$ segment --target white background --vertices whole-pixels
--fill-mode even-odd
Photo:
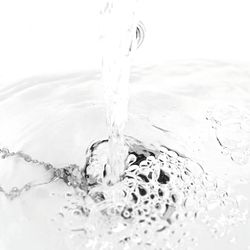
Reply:
[[[98,38],[99,34],[98,25],[100,7],[104,0],[0,0],[0,83],[17,80],[27,77],[48,74],[65,74],[91,68],[99,68],[100,52],[98,48]],[[138,16],[146,26],[146,38],[135,59],[135,63],[160,63],[164,61],[170,61],[196,59],[208,59],[235,62],[248,62],[250,58],[250,37],[249,33],[250,19],[250,0],[141,0],[141,7]]]

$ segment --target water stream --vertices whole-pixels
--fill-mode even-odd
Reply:
[[[6,86],[0,86],[0,154],[2,158],[0,164],[0,249],[6,250],[35,249],[40,250],[49,249],[73,250],[88,249],[167,249],[248,249],[250,245],[248,234],[250,228],[249,209],[250,171],[249,167],[250,157],[250,84],[250,68],[246,65],[235,65],[217,62],[201,61],[143,67],[133,67],[130,77],[130,58],[136,46],[135,39],[136,30],[135,1],[117,2],[107,1],[103,11],[104,28],[102,40],[103,50],[103,72],[85,72],[59,77],[44,77],[28,79]]]
[[[109,134],[109,150],[108,163],[106,167],[107,175],[106,173],[107,182],[117,182],[119,179],[125,168],[124,163],[128,152],[125,146],[123,135],[128,113],[129,88],[130,66],[130,57],[133,52],[135,46],[136,24],[135,14],[137,1],[108,1],[105,6],[102,16],[103,26],[102,45],[103,57],[102,72],[105,89],[105,94],[107,110],[107,119]]]

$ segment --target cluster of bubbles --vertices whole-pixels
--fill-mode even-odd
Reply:
[[[189,158],[169,148],[162,146],[157,150],[152,150],[140,147],[134,147],[130,148],[126,163],[126,168],[119,182],[111,186],[105,184],[105,159],[100,160],[98,165],[96,150],[101,147],[105,148],[105,140],[92,145],[90,154],[84,169],[85,181],[85,188],[76,188],[77,195],[68,195],[68,205],[64,207],[60,213],[60,217],[69,221],[69,236],[72,249],[119,249],[181,249],[182,243],[186,250],[189,243],[193,248],[196,243],[196,237],[189,232],[187,225],[192,221],[198,220],[207,225],[210,231],[216,236],[225,234],[229,227],[244,220],[236,200],[227,192],[227,188],[224,184],[217,181],[207,174],[200,165]]]
[[[217,140],[222,149],[222,153],[229,156],[235,163],[242,165],[248,164],[250,157],[250,114],[248,110],[238,108],[234,106],[230,105],[224,105],[222,106],[217,106],[213,108],[207,112],[207,118],[211,123],[213,128],[214,128]]]

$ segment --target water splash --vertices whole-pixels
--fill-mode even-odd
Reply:
[[[199,93],[200,85],[196,88],[183,84],[180,88],[182,92],[178,93],[178,85],[174,82],[168,81],[172,87],[161,84],[166,82],[165,78],[169,68],[159,71],[152,69],[148,75],[146,70],[140,72],[134,85],[139,93],[131,98],[141,101],[139,105],[135,104],[138,116],[130,116],[126,133],[131,137],[123,136],[128,152],[125,162],[125,170],[120,177],[120,181],[111,186],[105,185],[105,166],[108,160],[107,156],[109,149],[107,136],[105,131],[104,104],[99,101],[104,93],[92,100],[94,94],[101,86],[96,82],[84,82],[87,76],[55,80],[32,86],[33,81],[26,84],[34,87],[8,97],[0,106],[1,113],[4,114],[0,124],[1,138],[5,145],[10,145],[4,137],[17,137],[13,143],[14,147],[20,149],[38,159],[53,163],[55,169],[45,179],[49,180],[54,175],[58,177],[56,182],[40,185],[15,197],[16,190],[13,190],[13,199],[8,198],[0,191],[0,215],[1,219],[0,234],[7,249],[20,249],[19,243],[30,243],[26,249],[33,249],[39,242],[43,248],[54,249],[61,243],[61,249],[160,249],[194,249],[197,244],[202,248],[206,244],[203,237],[212,236],[218,240],[209,239],[217,244],[220,240],[229,244],[239,241],[243,249],[248,243],[243,233],[249,230],[249,200],[249,183],[236,188],[234,181],[221,180],[217,170],[221,164],[226,167],[229,161],[224,157],[216,158],[216,154],[220,156],[220,147],[216,147],[214,134],[204,119],[207,108],[205,105],[201,116],[197,116],[196,103],[203,103],[203,93],[210,93],[209,100],[213,95],[215,86],[206,85]],[[22,182],[31,177],[26,175],[32,171],[38,171],[35,176],[43,178],[41,174],[47,170],[35,165],[28,169],[30,162],[26,162],[21,170],[14,160],[13,171],[7,180],[1,175],[1,182],[3,189],[8,190],[8,184],[18,187],[16,174]],[[207,143],[203,145],[192,143],[188,144],[183,132],[177,137],[170,137],[170,133],[175,134],[175,126],[180,132],[185,128],[189,129],[192,137],[208,134]],[[185,99],[194,104],[188,108],[189,123],[177,122],[180,114],[184,117],[185,110],[180,111],[177,106]],[[201,153],[199,161],[179,144],[195,149],[199,147],[206,151],[205,157]],[[106,138],[90,145],[86,155],[82,152],[92,138]],[[1,163],[1,174],[6,170],[11,160],[7,157]],[[181,83],[191,80],[191,66],[188,66],[188,76],[178,78]],[[174,116],[162,118],[161,108],[164,113],[172,107]],[[155,138],[156,127],[160,135],[159,144],[149,145]],[[149,119],[148,126],[144,126],[144,120],[139,122],[141,113]],[[20,132],[14,127],[10,130],[8,125],[21,123]],[[47,239],[48,231],[53,237],[53,248]],[[47,139],[54,134],[55,148]],[[210,164],[216,173],[216,178],[208,171]],[[34,130],[24,128],[33,123],[37,124]],[[66,168],[69,162],[76,162],[79,168],[73,166]],[[173,93],[176,87],[173,103],[169,96],[169,92]],[[241,236],[236,234],[237,226],[243,232]],[[239,122],[247,112],[241,111],[241,116]],[[150,95],[145,94],[146,84]],[[154,123],[149,122],[155,113]],[[29,161],[30,157],[25,154],[21,154]],[[34,93],[39,93],[39,99],[35,98]],[[83,104],[82,97],[84,93],[86,98]],[[57,117],[52,110],[59,111]],[[7,240],[21,238],[21,241]],[[160,78],[156,82],[154,75]],[[151,87],[144,79],[152,83]],[[193,133],[193,124],[197,130]],[[242,177],[241,171],[235,170]],[[42,152],[50,153],[49,157]],[[59,131],[57,137],[54,131]],[[238,199],[240,193],[243,199]],[[18,228],[13,233],[12,228]],[[16,109],[21,105],[22,110]],[[161,72],[165,73],[161,79]],[[43,117],[38,120],[38,115]],[[208,163],[208,158],[213,160]],[[223,138],[231,138],[230,135]],[[198,162],[202,162],[202,167]],[[232,170],[229,165],[228,170]]]
[[[231,160],[238,164],[242,165],[246,165],[249,161],[250,157],[250,115],[249,110],[245,107],[239,108],[232,105],[225,105],[216,105],[215,107],[210,109],[207,113],[207,120],[209,120],[215,132],[216,139],[218,143],[222,149],[222,154],[230,156]]]
[[[79,199],[72,203],[75,198],[71,197],[71,204],[70,213],[64,212],[68,219],[77,215],[78,221],[71,229],[70,235],[78,234],[84,243],[81,245],[88,249],[144,249],[160,249],[164,247],[168,249],[181,249],[189,245],[193,248],[196,244],[196,240],[188,226],[195,221],[206,225],[214,237],[223,237],[232,226],[246,221],[246,217],[240,211],[237,201],[229,191],[227,185],[205,172],[201,165],[171,149],[165,146],[148,148],[141,142],[130,137],[126,137],[129,154],[126,161],[126,169],[120,181],[112,186],[103,185],[105,166],[107,161],[106,152],[108,148],[108,140],[96,142],[89,149],[89,156],[85,168],[85,172],[88,183],[88,192],[84,194],[84,200]],[[79,224],[78,229],[74,228]]]

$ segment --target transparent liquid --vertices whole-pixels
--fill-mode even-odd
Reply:
[[[105,93],[107,116],[107,121],[109,137],[108,144],[108,162],[107,160],[105,183],[114,183],[120,180],[120,176],[123,172],[125,167],[124,163],[127,153],[127,149],[125,145],[124,130],[128,117],[129,86],[130,66],[131,54],[133,54],[136,42],[136,26],[135,11],[137,1],[116,1],[110,0],[106,2],[105,7],[101,16],[103,24],[102,45],[103,58],[102,63],[102,78],[105,89]]]
[[[250,102],[249,67],[211,62],[188,62],[181,65],[166,65],[132,69],[128,122],[124,130],[130,150],[130,156],[127,160],[127,178],[113,186],[97,185],[90,188],[88,194],[84,191],[69,186],[62,180],[39,186],[12,200],[8,199],[0,192],[0,245],[3,250],[23,249],[180,249],[247,249],[250,243],[248,237],[250,227],[249,214],[249,136]],[[106,120],[104,93],[99,74],[95,72],[84,72],[69,76],[30,79],[0,88],[0,145],[16,151],[21,150],[37,159],[52,163],[56,167],[61,168],[70,163],[75,163],[85,169],[89,154],[85,152],[93,142],[108,139]],[[0,161],[0,184],[7,190],[14,186],[18,187],[32,180],[46,180],[48,177],[43,169],[28,164],[19,159],[7,159]],[[100,165],[101,173],[107,150],[105,141],[94,148],[95,156],[91,158]],[[152,177],[153,186],[146,181],[145,175]],[[165,169],[165,175],[161,175],[161,169]],[[132,193],[137,192],[137,200]]]

